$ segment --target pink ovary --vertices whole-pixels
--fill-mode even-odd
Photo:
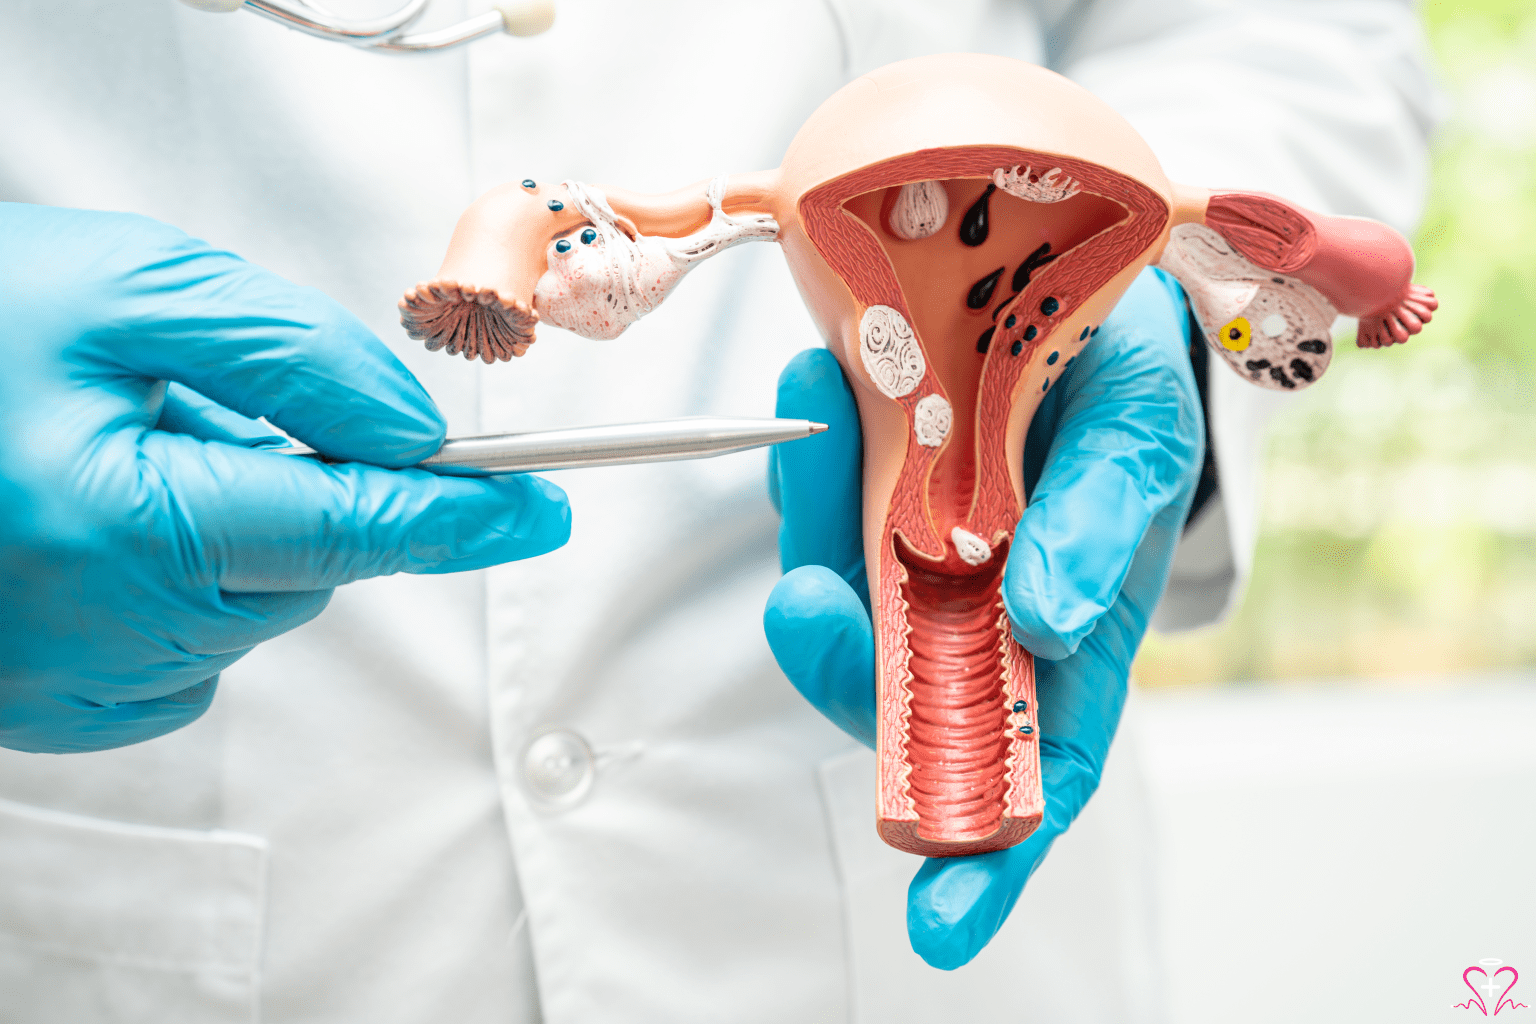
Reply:
[[[686,273],[687,264],[679,265],[657,240],[644,237],[620,246],[606,244],[612,240],[601,233],[592,245],[579,242],[580,232],[550,243],[548,253],[549,269],[540,279],[534,292],[535,306],[543,320],[587,338],[606,340],[617,338],[627,327],[656,307]],[[564,254],[555,251],[559,241],[571,242],[572,248]]]
[[[628,326],[658,306],[694,264],[742,242],[775,238],[779,225],[767,215],[732,217],[721,209],[726,182],[722,176],[711,183],[705,197],[713,213],[708,224],[698,232],[681,238],[627,234],[600,189],[573,181],[565,184],[574,204],[588,219],[586,224],[549,242],[546,251],[547,269],[534,288],[534,306],[543,320],[587,338],[609,340],[618,337]]]

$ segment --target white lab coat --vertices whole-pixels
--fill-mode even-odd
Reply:
[[[9,1022],[402,1022],[958,1021],[987,1012],[1006,1020],[1138,1022],[1159,1019],[1146,812],[1127,742],[1118,745],[1099,795],[1049,859],[992,945],[967,969],[931,971],[907,947],[904,892],[918,861],[880,845],[871,828],[872,757],[806,707],[773,665],[758,622],[778,568],[761,452],[716,460],[555,474],[575,508],[572,543],[541,559],[458,576],[387,578],[342,588],[320,619],[257,650],[225,674],[211,713],[180,733],[124,750],[59,758],[0,751],[0,1021]],[[804,116],[855,73],[922,52],[976,49],[1055,64],[1124,110],[1180,180],[1270,189],[1322,209],[1373,215],[1407,228],[1421,200],[1432,98],[1410,9],[1396,0],[1248,4],[1180,1],[778,0],[774,3],[567,1],[548,35],[411,60],[345,50],[243,15],[197,14],[170,1],[21,0],[0,38],[0,198],[149,213],[339,299],[383,337],[433,393],[455,434],[699,414],[771,414],[775,375],[794,352],[819,343],[774,246],[742,246],[696,270],[669,303],[614,343],[588,342],[545,326],[528,358],[490,368],[425,352],[399,329],[394,304],[403,288],[433,274],[458,213],[479,192],[507,178],[580,179],[662,191],[715,172],[773,167]],[[1253,545],[1258,431],[1274,400],[1212,364],[1211,410],[1224,489],[1213,519],[1192,531],[1166,607],[1209,620],[1240,586]],[[564,770],[591,783],[575,805],[538,805],[522,752],[541,727],[581,738]],[[436,21],[463,10],[442,0]]]

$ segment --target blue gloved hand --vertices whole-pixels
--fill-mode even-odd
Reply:
[[[1181,288],[1172,278],[1151,269],[1140,276],[1092,341],[1048,395],[1030,425],[1024,456],[1030,499],[1010,548],[1002,590],[1016,638],[1035,655],[1045,816],[1037,831],[1019,846],[986,855],[926,860],[909,888],[908,929],[913,949],[934,967],[953,969],[971,961],[997,932],[1055,839],[1067,829],[1096,789],[1126,696],[1130,666],[1164,586],[1202,464],[1205,426],[1188,353],[1188,321]],[[783,516],[779,545],[786,574],[772,592],[765,613],[765,632],[782,670],[807,699],[854,738],[875,745],[874,649],[860,527],[861,441],[853,398],[831,353],[814,349],[796,356],[779,380],[778,416],[825,421],[832,428],[822,435],[773,450],[770,480]]]
[[[394,572],[437,573],[479,568],[552,550],[568,539],[570,516],[563,491],[536,477],[457,478],[374,466],[407,467],[438,449],[446,427],[430,397],[385,346],[338,304],[154,221],[134,216],[0,203],[0,352],[0,745],[28,751],[91,751],[141,741],[185,725],[206,710],[221,671],[254,647],[317,616],[339,584]],[[328,456],[358,462],[331,466],[254,449],[282,441],[253,418],[265,418]]]

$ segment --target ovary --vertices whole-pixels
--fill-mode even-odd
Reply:
[[[586,223],[561,236],[551,239],[546,249],[547,267],[534,289],[534,307],[542,320],[591,339],[615,339],[631,324],[657,307],[695,264],[739,243],[755,240],[773,240],[779,229],[773,217],[760,214],[737,217],[726,214],[721,207],[727,181],[722,177],[711,182],[706,196],[713,214],[702,230],[680,238],[639,234],[615,214],[602,190],[576,182],[565,183],[575,206],[586,218]]]

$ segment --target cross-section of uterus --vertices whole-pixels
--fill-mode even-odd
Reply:
[[[932,856],[982,852],[1014,845],[1033,831],[1043,815],[1034,659],[1014,638],[1002,597],[1003,571],[1023,507],[1023,436],[1041,401],[1090,339],[1161,232],[1164,206],[1154,193],[1088,164],[1009,147],[977,146],[901,155],[812,190],[800,204],[805,231],[856,301],[828,332],[855,388],[865,435],[865,531],[877,649],[879,732],[878,828],[888,844]],[[915,193],[948,209],[941,224],[930,214],[915,233],[903,211]],[[1071,187],[1040,188],[1040,180],[1071,182]]]
[[[945,856],[998,850],[1024,840],[1043,818],[1039,722],[1033,657],[1014,637],[1002,597],[1003,573],[1024,505],[1023,446],[1030,419],[1139,273],[1157,261],[1184,282],[1210,347],[1246,380],[1276,390],[1309,386],[1327,367],[1336,313],[1362,316],[1362,344],[1390,344],[1420,330],[1434,309],[1433,294],[1411,283],[1412,255],[1399,235],[1376,222],[1322,217],[1267,195],[1210,191],[1171,184],[1135,130],[1090,94],[1049,71],[1001,58],[953,55],[904,62],[867,75],[835,94],[806,123],[774,171],[724,176],[657,197],[604,186],[525,180],[488,192],[461,219],[438,277],[409,291],[401,305],[403,323],[430,346],[491,362],[527,352],[542,321],[590,338],[611,339],[665,298],[699,260],[747,240],[778,240],[808,308],[841,366],[858,402],[864,449],[863,528],[877,651],[877,829],[888,844],[914,853]]]

